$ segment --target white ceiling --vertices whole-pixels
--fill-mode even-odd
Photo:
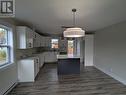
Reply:
[[[76,21],[76,25],[80,27],[81,27],[87,31],[94,31],[119,22],[126,20],[126,0],[15,0],[16,2],[16,19],[23,21],[27,23],[30,23],[40,32],[52,34],[61,34],[62,32],[61,26],[63,25],[68,26],[72,25],[72,14],[71,10],[72,8],[76,8],[77,10]]]

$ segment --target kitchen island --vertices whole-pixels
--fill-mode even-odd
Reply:
[[[74,74],[80,74],[80,57],[75,55],[70,56],[72,55],[57,55],[58,63],[58,69],[57,67],[58,75]]]

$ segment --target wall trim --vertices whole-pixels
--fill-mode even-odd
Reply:
[[[93,66],[95,67],[106,74],[118,81],[125,85],[126,85],[126,80],[124,79],[123,79],[117,75],[111,72],[100,67],[96,65]]]
[[[13,84],[3,95],[6,95],[19,83],[17,82]]]

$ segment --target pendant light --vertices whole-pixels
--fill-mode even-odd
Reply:
[[[75,25],[75,14],[77,10],[76,9],[72,9],[73,15],[73,27],[69,28],[66,29],[63,34],[64,34],[64,37],[81,37],[85,36],[85,31],[81,29],[83,28],[77,27]]]

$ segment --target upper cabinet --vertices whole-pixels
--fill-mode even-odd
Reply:
[[[39,47],[39,34],[35,32],[34,33],[34,40],[33,38],[34,42],[34,46],[33,44],[34,47]]]
[[[45,41],[46,41],[44,36],[42,36],[41,35],[40,40],[41,47],[45,47]],[[51,44],[51,43],[50,42],[50,44]]]
[[[44,36],[42,36],[35,32],[34,35],[34,47],[46,47],[45,44],[45,42],[46,40]]]
[[[44,37],[45,39],[45,47],[51,47],[51,38],[49,37]]]
[[[17,46],[20,50],[21,49],[33,48],[33,37],[34,33],[30,28],[23,26],[17,26],[16,30],[17,32]]]
[[[62,53],[67,53],[68,45],[68,41],[65,37],[64,39],[60,38],[59,41],[59,51]]]
[[[42,36],[39,34],[35,32],[31,29],[25,26],[17,26],[16,31],[17,29],[17,45],[19,49],[25,49],[37,47],[50,47],[51,45],[51,38],[50,37],[46,37]]]

